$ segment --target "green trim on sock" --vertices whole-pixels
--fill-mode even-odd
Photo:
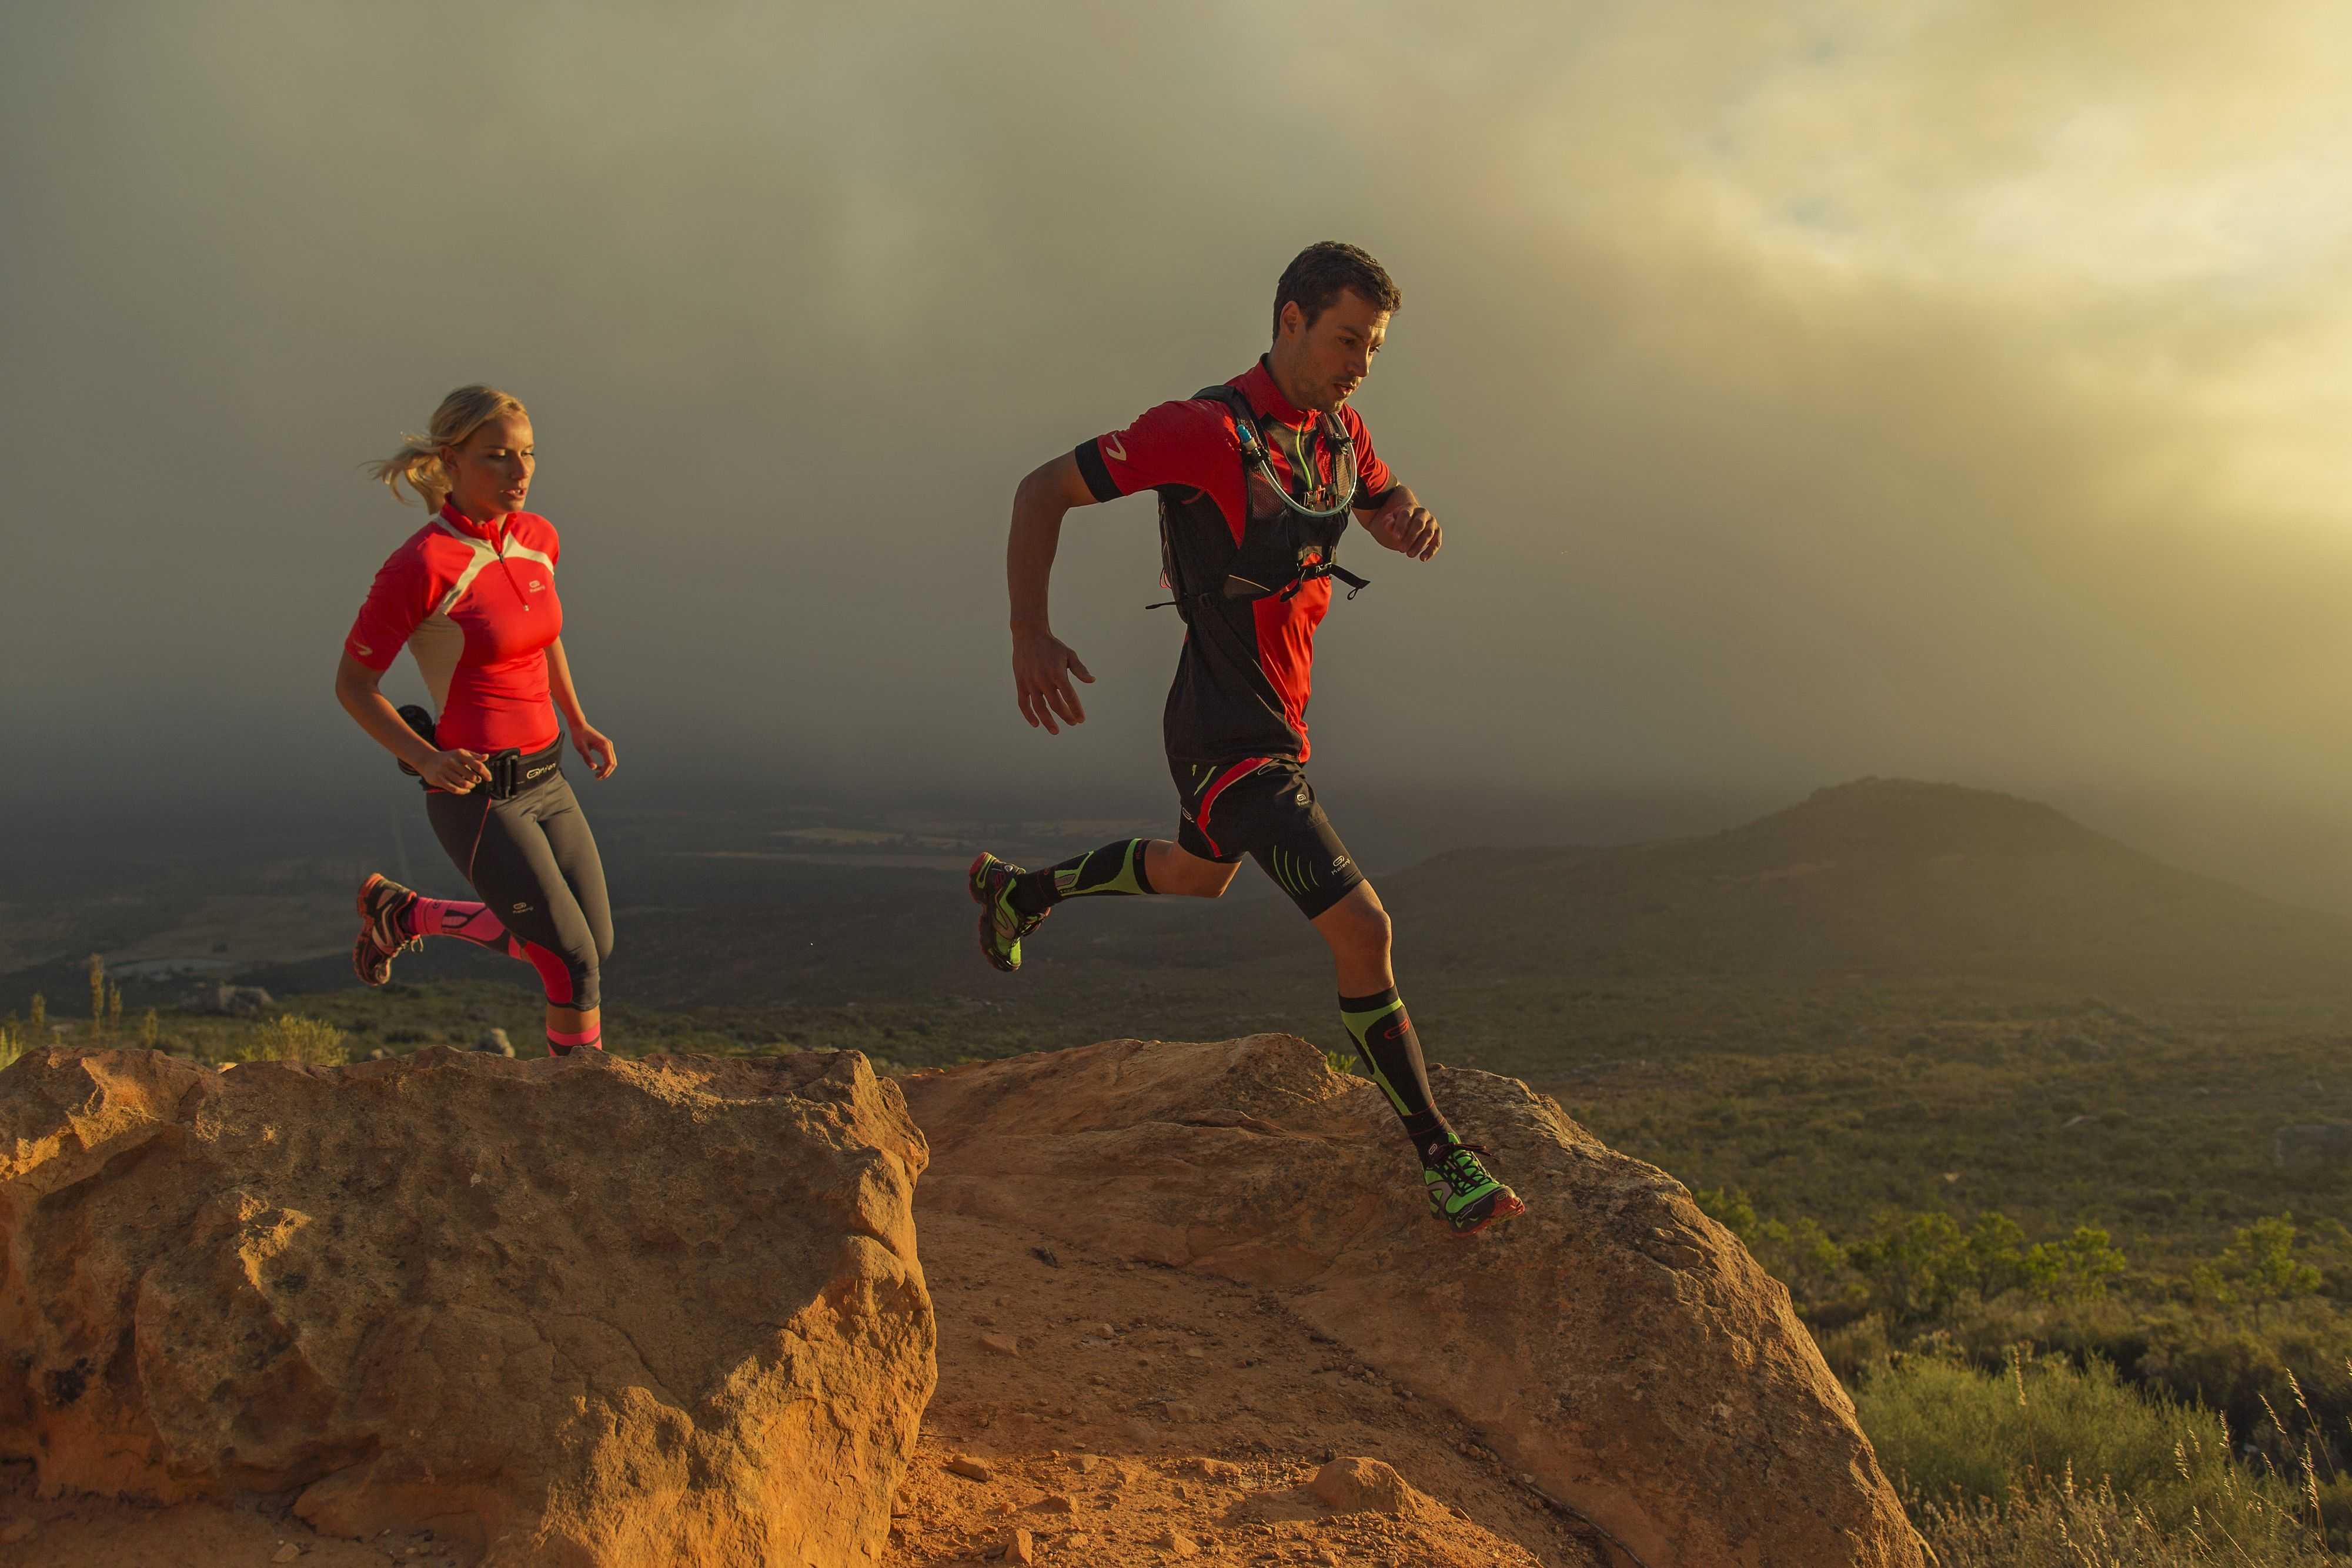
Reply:
[[[1393,987],[1372,998],[1341,998],[1341,1015],[1371,1081],[1381,1088],[1401,1117],[1410,1114],[1410,1109],[1392,1082],[1381,1069],[1369,1039],[1371,1029],[1405,1007]],[[1349,1003],[1371,1004],[1360,1009],[1350,1008]]]
[[[1143,858],[1149,840],[1136,839],[1107,845],[1050,869],[1056,900],[1101,894],[1140,895],[1152,892],[1143,873]]]

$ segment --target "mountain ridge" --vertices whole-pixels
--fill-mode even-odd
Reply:
[[[1790,808],[1710,835],[1617,847],[1524,850],[1497,865],[1491,852],[1451,852],[1381,880],[1384,896],[1443,956],[1488,968],[1550,960],[1673,972],[1816,974],[1826,971],[1996,976],[2183,988],[2345,990],[2338,956],[2352,941],[2352,920],[2282,903],[2214,877],[2168,865],[2036,800],[1952,784],[1873,777],[1820,789]]]

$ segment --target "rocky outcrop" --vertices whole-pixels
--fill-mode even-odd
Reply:
[[[1439,1101],[1465,1136],[1486,1145],[1530,1207],[1518,1221],[1461,1239],[1429,1220],[1391,1113],[1372,1085],[1334,1074],[1307,1041],[1268,1034],[1214,1045],[1122,1041],[1004,1061],[907,1081],[908,1103],[933,1145],[926,1206],[1013,1222],[1138,1260],[1210,1272],[1281,1291],[1292,1312],[1419,1396],[1448,1406],[1543,1489],[1613,1534],[1652,1568],[1916,1568],[1923,1554],[1841,1390],[1777,1284],[1662,1171],[1611,1151],[1521,1082],[1470,1071],[1435,1072]]]
[[[896,1490],[935,1376],[932,1311],[915,1250],[909,1199],[928,1156],[898,1092],[852,1052],[770,1058],[524,1061],[438,1049],[337,1070],[261,1062],[221,1073],[146,1051],[35,1051],[0,1077],[0,1456],[34,1461],[41,1487],[167,1500],[247,1492],[289,1493],[314,1528],[346,1536],[426,1527],[502,1564],[865,1563],[878,1559]]]

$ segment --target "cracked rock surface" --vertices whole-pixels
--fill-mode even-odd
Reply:
[[[1608,1148],[1524,1082],[1479,1071],[1433,1070],[1436,1099],[1465,1139],[1486,1145],[1530,1212],[1477,1236],[1457,1239],[1430,1219],[1393,1115],[1371,1083],[1334,1074],[1308,1041],[1271,1033],[1210,1044],[1122,1040],[910,1077],[904,1090],[936,1155],[922,1191],[924,1211],[1034,1228],[1049,1244],[1252,1287],[1389,1384],[1461,1423],[1541,1495],[1603,1530],[1654,1568],[1919,1568],[1924,1555],[1843,1391],[1776,1282],[1663,1171]],[[1405,1479],[1427,1488],[1435,1473],[1406,1469]]]
[[[916,1249],[910,1198],[928,1153],[898,1092],[852,1052],[770,1058],[521,1061],[437,1049],[341,1069],[259,1062],[220,1072],[147,1051],[37,1051],[0,1078],[0,1458],[31,1462],[37,1490],[153,1501],[276,1495],[320,1536],[357,1539],[421,1530],[486,1563],[874,1563],[935,1376],[933,1312]]]

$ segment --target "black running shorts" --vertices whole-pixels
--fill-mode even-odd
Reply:
[[[1171,762],[1181,802],[1178,846],[1195,856],[1229,863],[1249,854],[1311,921],[1328,909],[1365,879],[1335,831],[1298,763],[1254,757],[1228,763]]]

